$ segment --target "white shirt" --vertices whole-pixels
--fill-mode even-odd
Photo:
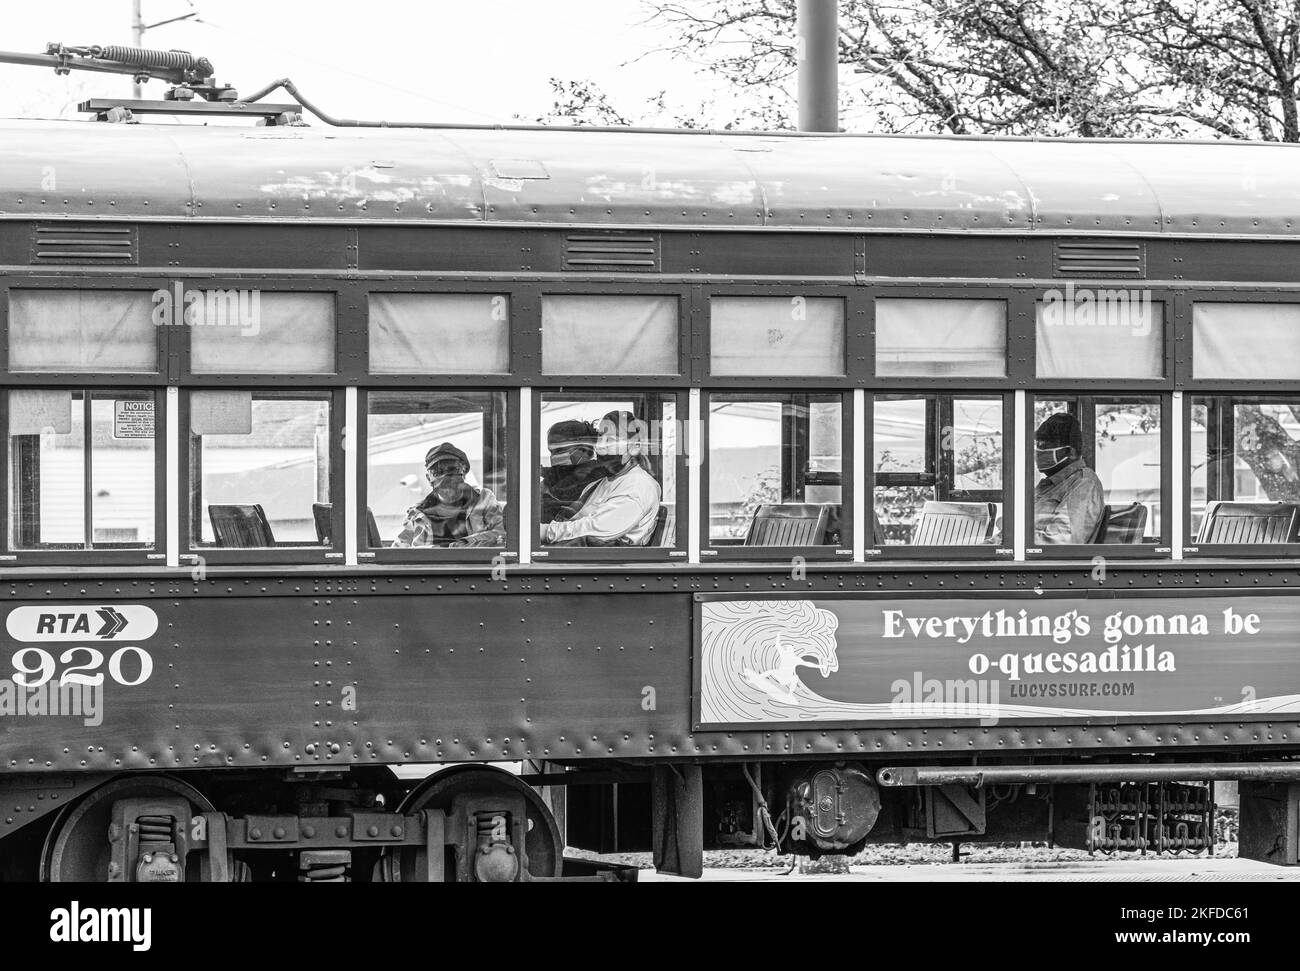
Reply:
[[[648,543],[655,527],[661,496],[660,486],[651,474],[638,465],[630,465],[616,475],[602,480],[592,487],[584,498],[582,506],[571,520],[544,524],[541,531],[543,543],[558,543],[583,537],[602,544],[642,546]]]

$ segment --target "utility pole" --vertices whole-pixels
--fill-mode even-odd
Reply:
[[[143,46],[143,39],[146,28],[143,21],[142,10],[142,0],[132,0],[132,46],[139,48]],[[139,100],[142,96],[142,85],[137,81],[133,81],[133,98]]]
[[[797,46],[798,126],[800,131],[835,132],[839,130],[838,111],[838,49],[837,0],[797,0]]]
[[[171,23],[191,19],[199,20],[198,10],[193,10],[189,13],[147,25],[143,21],[142,0],[132,0],[132,47],[143,48],[145,31]],[[142,96],[142,87],[139,82],[133,81],[133,97],[139,100]],[[187,0],[190,6],[194,7],[193,0]]]

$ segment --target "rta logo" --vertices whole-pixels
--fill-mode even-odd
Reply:
[[[83,641],[93,637],[102,640],[114,640],[124,635],[134,641],[146,640],[156,632],[158,625],[157,616],[151,608],[137,604],[91,606],[69,605],[47,605],[18,607],[11,611],[6,621],[7,632],[15,640],[24,642]]]

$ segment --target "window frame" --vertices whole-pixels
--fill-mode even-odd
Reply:
[[[1145,280],[1116,280],[1062,279],[1050,287],[1037,286],[1021,293],[1028,298],[1024,313],[1028,339],[1022,346],[1025,359],[1026,378],[1022,385],[1030,394],[1082,394],[1104,385],[1107,394],[1163,393],[1176,390],[1181,363],[1178,357],[1183,342],[1178,339],[1182,332],[1179,319],[1180,293],[1167,287],[1137,285],[1119,286],[1123,284],[1146,284]],[[1041,378],[1037,376],[1037,306],[1047,289],[1062,289],[1072,283],[1076,288],[1141,290],[1150,293],[1152,303],[1161,305],[1163,375],[1158,377],[1126,378]]]
[[[1183,440],[1188,444],[1183,454],[1184,498],[1182,511],[1184,544],[1182,550],[1185,557],[1197,559],[1216,558],[1283,559],[1300,557],[1300,542],[1271,544],[1198,544],[1192,531],[1192,492],[1191,488],[1192,450],[1190,446],[1196,398],[1215,397],[1226,400],[1229,409],[1239,403],[1272,404],[1285,404],[1288,400],[1300,403],[1300,388],[1289,394],[1273,393],[1242,393],[1243,389],[1225,392],[1190,390],[1185,394],[1183,414]],[[1209,430],[1207,426],[1207,457],[1209,453]],[[1233,454],[1235,460],[1236,450],[1234,441]]]
[[[1194,308],[1199,303],[1236,304],[1289,304],[1300,308],[1300,295],[1294,291],[1268,290],[1251,287],[1229,288],[1189,288],[1181,293],[1178,321],[1180,334],[1179,387],[1191,394],[1270,392],[1283,394],[1300,391],[1300,371],[1294,379],[1230,378],[1194,378],[1195,343]]]
[[[530,491],[529,530],[529,547],[532,560],[546,563],[563,562],[684,562],[687,558],[689,523],[688,440],[679,437],[674,464],[676,485],[675,508],[675,541],[672,547],[568,547],[543,545],[540,540],[541,489],[535,480]],[[531,441],[526,443],[530,476],[540,476],[543,428],[541,407],[543,396],[608,397],[623,395],[645,395],[672,396],[679,429],[689,428],[689,393],[685,388],[644,385],[601,387],[557,385],[531,387]]]
[[[334,390],[363,377],[365,341],[365,285],[315,277],[294,278],[279,276],[205,276],[200,278],[179,274],[165,285],[180,282],[188,287],[192,283],[202,283],[202,289],[258,289],[265,292],[326,292],[334,295],[334,368],[329,373],[247,373],[234,371],[194,373],[191,366],[192,328],[182,324],[158,329],[174,333],[174,339],[168,346],[168,374],[171,383],[186,388],[223,388],[245,390],[286,389],[295,390],[315,387],[319,390]]]
[[[862,376],[856,373],[855,361],[861,361],[869,353],[871,338],[863,322],[866,318],[868,300],[862,286],[823,284],[807,285],[798,281],[788,281],[781,283],[738,285],[707,285],[698,288],[692,321],[693,341],[692,347],[691,378],[692,384],[720,390],[768,389],[831,390],[855,387]],[[795,297],[840,299],[844,306],[844,374],[834,376],[736,375],[713,375],[712,370],[712,307],[714,299],[740,297],[790,298]]]
[[[869,391],[967,390],[976,387],[999,391],[1019,386],[1032,377],[1033,363],[1033,321],[1029,320],[1026,334],[1025,291],[1021,288],[1002,285],[961,282],[940,286],[877,282],[866,288],[871,296],[867,320],[869,336],[868,353],[863,364]],[[876,376],[877,332],[876,323],[877,301],[881,299],[904,300],[991,300],[1004,302],[1006,308],[1005,351],[1006,371],[1004,376]],[[1025,346],[1031,349],[1026,356]],[[1028,311],[1032,314],[1032,301]]]
[[[537,296],[506,278],[494,280],[433,278],[421,278],[413,280],[366,281],[358,286],[359,292],[356,309],[359,315],[359,355],[349,367],[347,374],[374,390],[408,388],[413,390],[429,388],[432,381],[435,387],[450,390],[480,388],[488,381],[499,390],[528,383],[521,379],[527,347],[525,320],[535,311],[540,327],[540,307]],[[507,372],[487,374],[473,373],[424,374],[372,373],[370,369],[370,326],[369,299],[372,294],[485,295],[506,297],[509,303],[509,317],[507,321]],[[539,351],[539,336],[534,332],[533,337]]]
[[[1014,560],[1014,527],[1020,504],[1015,488],[1015,394],[1009,390],[987,390],[965,387],[960,389],[929,389],[921,391],[883,390],[868,392],[866,396],[865,415],[866,427],[863,431],[862,442],[866,452],[864,487],[867,491],[865,510],[874,511],[874,492],[876,485],[874,420],[877,395],[901,395],[925,398],[930,396],[973,399],[1000,400],[1002,411],[1002,531],[999,545],[947,546],[877,545],[872,534],[871,521],[866,524],[866,556],[871,560],[983,560],[993,562]]]
[[[58,565],[141,565],[160,566],[166,559],[168,525],[166,516],[167,470],[172,460],[166,431],[171,397],[163,386],[144,382],[134,383],[97,381],[83,386],[49,382],[39,385],[7,385],[0,390],[0,426],[5,430],[6,442],[3,460],[4,471],[0,483],[0,502],[6,526],[0,539],[0,560],[11,566]],[[110,393],[116,390],[153,392],[155,404],[153,466],[154,507],[153,511],[154,539],[152,548],[124,549],[55,549],[27,550],[15,548],[10,506],[14,470],[8,445],[10,410],[10,391],[31,389],[89,393]],[[91,517],[91,496],[82,496],[87,518],[86,526],[93,538],[94,521]],[[92,443],[88,436],[84,446],[88,448]]]
[[[204,563],[221,564],[340,564],[344,558],[344,514],[345,480],[343,434],[345,391],[342,386],[278,388],[231,382],[219,388],[185,386],[179,390],[179,433],[180,445],[178,458],[179,504],[180,521],[177,525],[179,557],[181,567]],[[233,548],[194,545],[193,524],[192,466],[191,393],[197,390],[251,391],[255,395],[261,394],[284,398],[321,398],[330,404],[329,439],[331,522],[332,545],[328,546],[313,545],[266,548]]]
[[[655,388],[673,390],[690,387],[691,338],[694,329],[690,286],[656,279],[631,286],[592,281],[564,280],[515,286],[512,291],[512,314],[515,328],[512,332],[512,349],[520,352],[519,366],[515,374],[521,384],[532,388],[536,394],[556,388],[633,389],[640,393],[642,389]],[[542,300],[549,296],[644,297],[671,297],[677,300],[677,372],[673,374],[617,374],[609,375],[544,373],[542,357]],[[515,298],[521,303],[517,310],[513,308]]]
[[[517,563],[519,555],[519,448],[518,435],[520,412],[518,389],[503,387],[425,387],[421,388],[384,386],[358,389],[357,424],[358,452],[356,492],[357,497],[356,538],[359,562],[370,564],[398,563],[411,564],[461,563],[490,563],[499,556]],[[506,464],[507,500],[504,522],[506,537],[504,546],[453,548],[418,547],[411,548],[369,547],[367,519],[369,464],[369,395],[374,392],[385,393],[470,394],[480,392],[488,394],[503,393],[505,397],[504,421],[505,427],[502,460]]]
[[[1109,383],[1106,390],[1095,394],[1086,394],[1078,390],[1041,390],[1028,392],[1024,397],[1026,442],[1024,466],[1026,489],[1021,517],[1026,539],[1025,557],[1027,562],[1089,559],[1103,557],[1107,559],[1172,559],[1172,522],[1178,512],[1172,508],[1173,463],[1172,449],[1173,417],[1172,393],[1152,391],[1111,391]],[[1064,544],[1037,546],[1034,540],[1034,513],[1033,492],[1040,476],[1036,468],[1033,444],[1035,398],[1087,398],[1095,404],[1121,404],[1136,398],[1156,398],[1160,407],[1160,448],[1161,476],[1160,499],[1163,512],[1159,537],[1153,543],[1121,544]]]
[[[702,455],[695,466],[699,481],[700,509],[700,562],[725,562],[791,560],[797,556],[807,561],[849,563],[853,561],[855,483],[853,479],[854,459],[853,447],[858,433],[854,426],[853,392],[845,388],[805,387],[801,384],[797,390],[778,390],[760,387],[703,389],[700,394],[700,442]],[[781,547],[771,546],[715,545],[710,537],[711,425],[712,404],[715,395],[761,398],[780,398],[800,395],[839,398],[841,409],[841,499],[840,545]]]

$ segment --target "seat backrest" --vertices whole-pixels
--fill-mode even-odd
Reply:
[[[648,543],[648,547],[671,547],[675,545],[675,505],[671,503],[665,503],[660,505],[656,518],[655,525]]]
[[[912,545],[931,546],[955,546],[978,545],[987,541],[993,516],[993,506],[986,502],[952,502],[926,501],[918,518],[912,539]]]
[[[1210,504],[1205,514],[1197,540],[1199,544],[1271,544],[1295,542],[1300,506],[1295,503],[1253,503],[1221,501]]]
[[[820,545],[824,543],[830,513],[828,507],[822,504],[793,503],[760,505],[756,510],[743,545],[751,546],[795,547]]]
[[[260,548],[273,547],[275,543],[269,523],[260,504],[210,504],[208,508],[211,522],[218,546],[228,548]]]
[[[313,518],[318,540],[323,545],[332,545],[332,503],[312,503]]]
[[[332,503],[317,503],[312,504],[313,517],[318,540],[323,545],[332,545]],[[378,548],[384,545],[372,510],[367,506],[367,539],[369,548]]]
[[[1113,544],[1136,544],[1142,542],[1149,513],[1148,509],[1142,502],[1135,502],[1127,506],[1105,506],[1093,542]]]

